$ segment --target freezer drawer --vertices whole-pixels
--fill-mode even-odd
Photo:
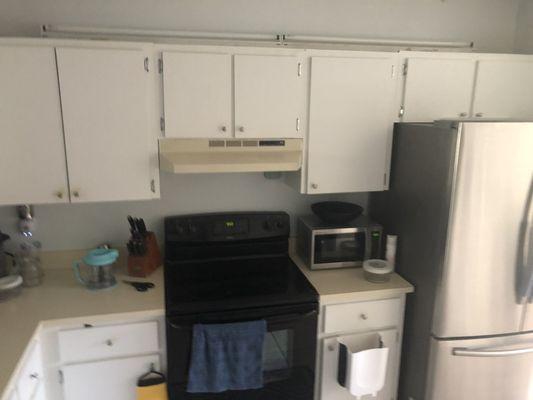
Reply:
[[[528,334],[514,335],[495,338],[439,341],[432,338],[430,358],[430,368],[425,400],[470,400],[474,399],[493,400],[511,399],[516,400],[533,400],[533,333]]]

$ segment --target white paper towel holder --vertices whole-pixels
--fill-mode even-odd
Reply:
[[[365,395],[371,395],[375,397],[380,390],[384,387],[388,362],[389,349],[383,345],[383,341],[378,333],[373,333],[366,335],[357,335],[338,338],[339,346],[338,369],[337,377],[338,383],[358,399]]]

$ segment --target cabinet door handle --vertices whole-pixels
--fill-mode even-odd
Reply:
[[[238,128],[239,132],[244,132],[245,130],[243,126],[241,126]]]
[[[483,117],[484,114],[481,112],[479,112],[475,114],[475,117]]]
[[[63,192],[64,191],[57,191],[56,193],[55,191],[55,195],[58,199],[62,199],[64,195]]]
[[[368,318],[367,314],[363,313],[361,315],[360,313],[360,318],[363,320],[367,320]]]
[[[458,115],[461,117],[465,117],[469,114],[466,112],[462,112]]]
[[[30,379],[36,380],[39,379],[39,375],[36,373],[32,373],[29,375]]]
[[[311,188],[313,189],[317,189],[318,188],[318,184],[314,183],[311,183]]]
[[[80,197],[80,194],[78,190],[74,190],[72,193],[73,197],[78,198]]]
[[[227,130],[226,126],[223,126],[219,129],[223,132],[226,132]]]
[[[114,342],[110,339],[109,338],[106,342],[106,345],[110,347],[114,345]]]

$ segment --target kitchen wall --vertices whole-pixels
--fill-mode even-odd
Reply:
[[[267,0],[90,0],[1,0],[0,5],[0,35],[38,35],[40,24],[52,24],[136,28],[188,30],[230,32],[274,32],[361,37],[439,40],[464,40],[475,41],[477,49],[493,51],[510,51],[514,49],[517,14],[521,0]]]
[[[44,250],[86,249],[107,241],[115,246],[125,246],[129,233],[126,218],[128,214],[145,218],[148,228],[157,232],[162,243],[163,218],[170,215],[222,211],[247,210],[286,210],[292,217],[310,213],[309,205],[314,202],[331,198],[352,201],[366,208],[367,194],[353,194],[322,196],[309,196],[299,194],[280,180],[265,179],[261,173],[202,175],[177,175],[162,173],[161,178],[161,200],[126,202],[82,204],[43,205],[34,207],[37,224],[35,240],[42,242]],[[20,237],[16,232],[17,220],[15,207],[11,206],[0,207],[0,229],[15,238]]]
[[[516,44],[515,48],[517,52],[529,54],[533,54],[533,0],[523,0],[519,7],[518,19],[517,21]]]

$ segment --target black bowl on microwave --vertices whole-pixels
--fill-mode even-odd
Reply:
[[[334,224],[342,224],[350,222],[362,214],[363,208],[356,204],[347,202],[335,201],[326,201],[322,202],[318,202],[311,205],[312,212],[320,218],[324,222]]]

